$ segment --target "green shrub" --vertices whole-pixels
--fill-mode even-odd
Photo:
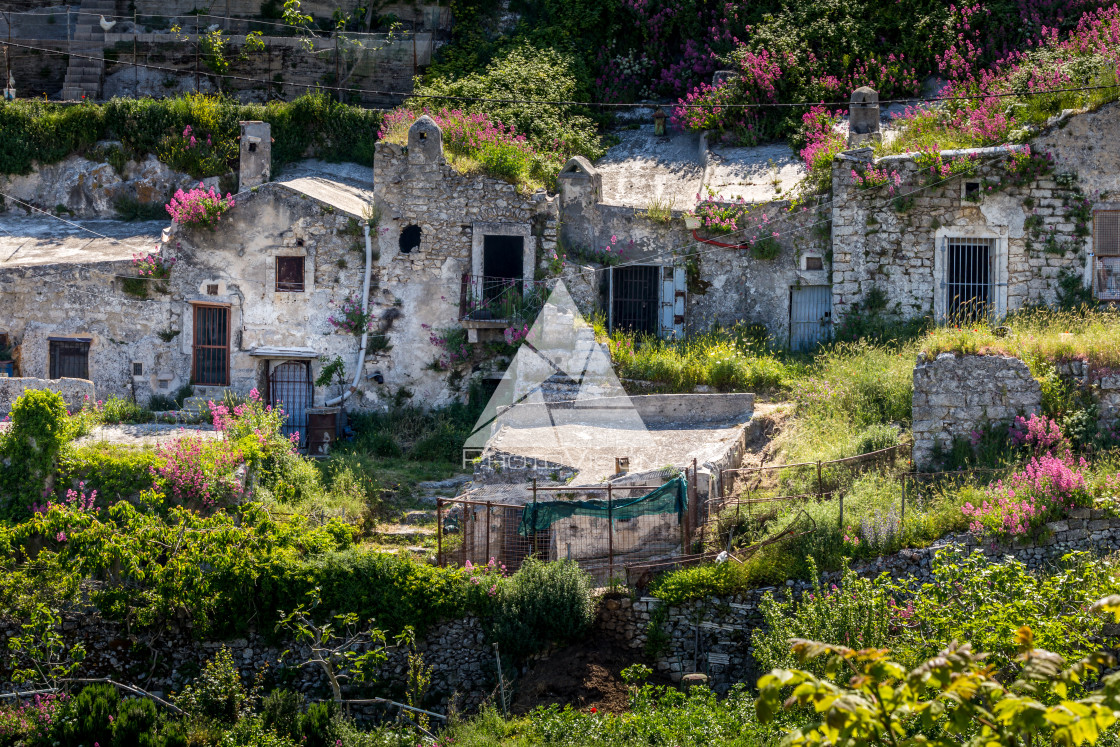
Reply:
[[[237,667],[228,648],[223,646],[204,666],[201,675],[184,687],[175,699],[175,704],[191,716],[228,724],[233,723],[248,712],[250,707],[250,697],[243,684]]]
[[[150,411],[132,401],[113,395],[111,395],[99,405],[101,413],[102,422],[108,424],[129,423],[133,424],[151,422],[152,416]]]
[[[113,744],[113,725],[112,720],[116,715],[120,702],[119,694],[114,686],[106,684],[97,684],[85,687],[74,700],[69,703],[60,730],[65,744],[91,744],[95,742],[107,745]]]
[[[174,411],[179,409],[179,405],[173,397],[167,395],[153,394],[150,398],[147,407],[148,410],[154,412],[161,412]]]
[[[302,737],[302,743],[308,747],[335,747],[336,743],[340,736],[339,714],[337,706],[333,701],[323,701],[312,704],[300,719],[300,730]]]
[[[502,650],[516,657],[526,655],[538,650],[548,642],[565,642],[575,640],[587,631],[594,618],[596,606],[593,594],[593,579],[573,561],[544,562],[529,558],[501,589],[491,630]]]
[[[302,695],[291,690],[282,689],[273,691],[262,699],[260,709],[262,723],[265,728],[274,731],[279,735],[290,738],[294,740],[299,738],[301,725],[301,710],[304,699]]]
[[[76,448],[68,448],[63,451],[59,463],[57,489],[64,493],[66,489],[77,489],[80,482],[84,484],[87,492],[94,490],[107,503],[134,498],[152,486],[151,469],[159,463],[159,458],[154,451],[100,442]]]
[[[32,502],[40,499],[45,481],[54,472],[60,451],[69,436],[69,425],[65,403],[59,394],[46,390],[27,390],[13,403],[10,415],[11,427],[0,441],[0,517],[11,519],[25,516]]]
[[[114,747],[134,747],[143,743],[152,743],[151,734],[158,722],[158,712],[156,706],[151,700],[144,698],[127,700],[122,702],[112,723],[113,741]]]

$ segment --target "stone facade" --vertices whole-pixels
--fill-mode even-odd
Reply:
[[[823,218],[815,208],[790,209],[790,202],[780,201],[751,206],[751,221],[765,216],[760,235],[777,231],[781,252],[775,259],[759,260],[752,258],[748,250],[701,243],[684,224],[679,212],[667,222],[653,221],[644,209],[603,203],[601,174],[584,158],[573,158],[558,177],[561,220],[560,240],[570,260],[584,251],[600,249],[611,244],[623,250],[625,263],[671,268],[683,268],[685,277],[683,333],[688,334],[705,331],[716,325],[753,324],[764,328],[780,347],[790,340],[791,289],[829,285],[826,235],[812,227]],[[573,294],[583,313],[608,312],[605,306],[609,290],[605,268],[597,267],[598,283],[587,283],[590,292],[583,296]],[[808,269],[807,257],[820,258],[819,269]],[[741,233],[724,243],[752,238]]]
[[[942,152],[942,160],[973,157],[977,165],[975,173],[929,183],[913,153],[871,160],[870,150],[843,153],[834,161],[832,179],[833,318],[836,322],[867,301],[874,288],[886,295],[888,310],[902,317],[929,316],[942,320],[950,311],[946,253],[949,240],[970,239],[991,242],[990,302],[997,316],[1034,304],[1053,304],[1058,298],[1060,278],[1067,275],[1089,287],[1092,275],[1092,212],[1114,208],[1120,181],[1117,156],[1104,146],[1120,126],[1120,106],[1111,103],[1093,112],[1082,112],[1054,124],[1029,143],[1033,154],[1050,154],[1053,168],[1049,174],[1018,184],[1006,166],[1013,153],[1025,151],[1021,146]],[[891,184],[862,189],[852,172],[870,167],[887,172]]]
[[[972,433],[991,423],[1007,422],[1019,415],[1028,416],[1041,411],[1041,389],[1024,362],[1016,358],[1004,356],[959,356],[944,352],[931,362],[920,354],[914,373],[912,413],[913,460],[920,468],[928,465],[937,446],[949,448],[955,438],[969,438]]]

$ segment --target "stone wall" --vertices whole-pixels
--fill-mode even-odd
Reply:
[[[65,378],[54,380],[35,378],[14,378],[0,378],[0,416],[6,416],[10,413],[12,404],[27,390],[48,390],[56,392],[61,395],[70,410],[79,409],[85,402],[97,400],[93,383],[83,379]]]
[[[1013,148],[990,148],[974,151],[978,158],[977,174],[922,188],[926,176],[910,154],[885,157],[871,163],[843,153],[833,164],[832,250],[833,318],[837,322],[868,299],[874,288],[886,294],[887,310],[902,317],[927,316],[942,318],[949,312],[946,282],[946,241],[951,238],[980,239],[991,241],[991,301],[998,316],[1031,304],[1053,304],[1057,299],[1058,280],[1064,271],[1082,277],[1091,243],[1089,225],[1078,221],[1073,212],[1082,195],[1077,185],[1077,173],[1088,172],[1092,164],[1057,165],[1054,174],[1015,187],[1004,165]],[[895,192],[912,197],[911,203],[898,203],[887,185],[863,190],[851,175],[865,164],[898,176],[900,183]],[[981,193],[976,202],[964,198],[964,182],[1000,185],[1004,188]],[[968,157],[968,153],[945,151],[943,158]]]
[[[1109,369],[1098,370],[1093,368],[1086,360],[1068,360],[1057,363],[1057,368],[1060,375],[1071,383],[1087,391],[1098,407],[1098,423],[1100,427],[1114,430],[1113,438],[1120,438],[1120,387],[1120,372]]]
[[[167,328],[171,305],[166,297],[158,294],[143,301],[122,291],[120,276],[134,275],[131,260],[94,262],[82,265],[66,264],[51,265],[45,273],[42,267],[30,266],[0,270],[0,295],[4,304],[2,324],[17,348],[19,373],[25,377],[45,379],[49,377],[49,337],[82,337],[90,340],[88,363],[89,374],[100,398],[115,395],[145,403],[153,390],[154,378],[133,376],[133,362],[143,363],[145,374],[152,373],[162,350],[168,346],[159,337]]]
[[[330,699],[329,683],[318,666],[297,666],[309,656],[306,645],[254,631],[241,638],[222,641],[200,641],[189,630],[172,627],[155,636],[128,630],[122,625],[104,619],[94,610],[64,613],[62,629],[68,646],[82,641],[88,654],[78,676],[93,678],[110,677],[122,683],[137,685],[160,697],[179,691],[221,647],[228,647],[245,683],[251,683],[260,672],[293,678],[282,683],[312,699]],[[425,706],[446,713],[453,697],[455,709],[475,709],[490,695],[497,682],[494,654],[477,618],[469,617],[436,624],[417,640],[416,650],[424,655],[425,663],[432,667],[432,683]],[[344,687],[344,698],[361,698],[372,692],[400,700],[407,683],[407,648],[390,649],[387,660],[379,667],[370,687]],[[5,640],[20,630],[15,621],[0,616],[0,636]],[[0,682],[8,682],[7,658],[0,662]],[[354,707],[357,716],[374,709]]]
[[[913,461],[921,468],[928,465],[937,446],[949,448],[956,437],[966,438],[990,423],[1008,422],[1018,415],[1027,416],[1041,411],[1041,389],[1024,362],[1016,358],[1004,356],[960,356],[944,352],[931,362],[921,354],[914,370],[912,413]]]
[[[649,622],[659,621],[658,648],[654,663],[655,670],[678,682],[683,674],[698,671],[708,673],[712,687],[722,693],[738,682],[753,683],[762,673],[755,667],[753,636],[764,624],[758,605],[767,592],[781,599],[799,599],[801,594],[813,590],[809,582],[790,579],[784,586],[753,589],[731,596],[713,596],[660,610],[661,602],[653,597],[607,599],[599,626],[605,634],[634,651],[636,658],[650,646]],[[1011,556],[1033,570],[1054,564],[1064,555],[1078,550],[1102,555],[1120,549],[1120,519],[1103,510],[1074,509],[1068,519],[1048,524],[1049,538],[1037,545],[998,546],[969,534],[945,537],[926,548],[909,549],[871,561],[852,563],[852,569],[862,577],[875,577],[885,572],[897,580],[914,579],[919,583],[932,583],[931,566],[937,552],[948,549],[983,553],[993,564]],[[821,574],[822,585],[839,584],[840,572]],[[1114,637],[1120,632],[1112,628]]]

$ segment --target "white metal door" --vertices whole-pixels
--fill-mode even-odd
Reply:
[[[686,275],[684,266],[665,266],[661,268],[660,318],[660,337],[665,338],[673,338],[678,339],[684,336],[684,323],[686,288]]]

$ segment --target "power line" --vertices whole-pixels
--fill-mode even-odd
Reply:
[[[652,108],[660,105],[655,103],[495,98],[380,90],[318,84],[304,86],[326,91],[374,95],[399,98],[518,105],[580,106],[610,108]],[[1022,98],[1055,94],[1120,89],[1119,84],[1098,85],[1038,90],[1018,93],[1014,92],[986,93],[963,96],[916,97],[881,99],[879,105],[906,104],[958,101],[973,101],[1004,98]],[[848,107],[850,102],[803,101],[799,102],[783,102],[728,104],[719,105],[672,103],[664,104],[675,109],[750,109],[801,108],[820,106],[840,108]],[[0,42],[11,47],[120,65],[124,67],[136,67],[183,75],[182,69],[137,62],[123,63],[116,59],[27,45],[16,42]],[[219,78],[275,86],[275,81],[228,74],[217,74]]]

